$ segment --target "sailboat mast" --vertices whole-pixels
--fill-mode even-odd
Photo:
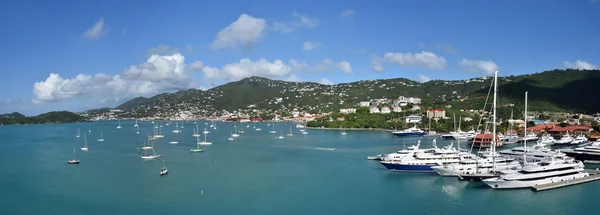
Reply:
[[[492,135],[492,144],[493,168],[493,172],[496,172],[495,160],[496,154],[496,117],[497,117],[496,113],[497,93],[497,77],[498,71],[495,71],[494,76],[494,86],[493,105],[493,118]]]
[[[525,123],[524,128],[524,145],[523,162],[525,165],[526,161],[526,159],[527,147],[526,149],[527,143],[527,137],[526,139],[527,133],[527,107],[528,93],[526,90],[525,95],[525,104],[524,119]]]

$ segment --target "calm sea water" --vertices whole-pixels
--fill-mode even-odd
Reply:
[[[0,197],[1,214],[237,214],[479,214],[593,214],[600,194],[600,181],[537,193],[530,190],[493,191],[482,184],[471,183],[429,174],[390,173],[377,162],[366,160],[366,156],[395,151],[416,143],[416,139],[394,138],[384,131],[348,131],[345,137],[338,131],[309,130],[309,135],[300,135],[294,127],[295,136],[277,140],[265,123],[256,124],[263,131],[256,131],[251,127],[235,141],[226,140],[233,128],[230,123],[217,123],[218,130],[210,130],[209,140],[215,142],[202,153],[192,154],[189,149],[196,146],[192,136],[194,124],[188,122],[180,135],[172,133],[173,125],[162,127],[166,137],[155,142],[156,153],[161,154],[169,169],[169,176],[158,176],[163,163],[159,160],[142,161],[139,156],[143,153],[139,148],[152,128],[151,122],[140,122],[140,134],[136,135],[132,122],[123,121],[121,130],[116,129],[117,122],[103,122],[51,125],[7,126],[0,127]],[[79,150],[83,140],[74,138],[78,128],[87,136],[89,152]],[[63,162],[72,158],[73,147],[82,163],[78,165],[68,165]],[[288,133],[290,124],[276,124],[276,130]],[[106,142],[96,142],[102,130]],[[424,137],[423,145],[431,144],[431,137]],[[178,145],[169,145],[169,141],[178,141]],[[438,141],[438,145],[445,145],[450,142]],[[322,148],[336,148],[332,152]],[[206,126],[199,122],[201,130]],[[87,132],[91,124],[92,133]]]

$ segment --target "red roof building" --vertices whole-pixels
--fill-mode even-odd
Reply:
[[[473,147],[476,148],[487,148],[491,147],[493,137],[493,133],[486,133],[484,134],[477,134],[473,140]],[[503,143],[501,139],[497,136],[496,137],[496,147],[502,147],[503,145]]]

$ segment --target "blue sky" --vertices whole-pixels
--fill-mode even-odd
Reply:
[[[223,1],[65,1],[58,3],[43,1],[5,1],[0,4],[1,51],[0,76],[2,81],[0,99],[0,113],[17,111],[31,115],[52,110],[80,111],[91,108],[117,105],[135,96],[146,96],[189,88],[205,89],[253,75],[277,79],[334,83],[371,79],[403,77],[419,81],[434,79],[462,79],[487,75],[498,69],[501,75],[516,75],[560,68],[596,69],[600,63],[600,0],[478,1],[304,1]]]

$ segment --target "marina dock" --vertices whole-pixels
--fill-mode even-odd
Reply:
[[[579,184],[593,181],[600,180],[600,170],[596,169],[595,170],[589,169],[584,171],[589,172],[589,176],[587,177],[559,182],[547,184],[540,185],[532,187],[532,190],[537,192],[538,191],[542,191],[547,190],[564,187]]]

